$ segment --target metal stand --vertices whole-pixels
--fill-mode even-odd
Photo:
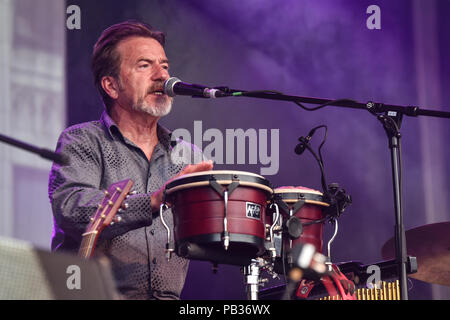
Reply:
[[[395,246],[396,258],[398,265],[400,289],[400,296],[402,300],[408,300],[407,277],[407,270],[408,262],[406,244],[406,240],[403,221],[402,200],[401,161],[401,153],[400,140],[401,134],[399,129],[401,125],[402,114],[395,111],[389,111],[384,114],[385,115],[372,112],[383,125],[389,140],[389,146],[391,153],[391,158],[394,196],[395,222]]]
[[[250,265],[243,268],[243,272],[246,277],[245,283],[247,287],[247,296],[248,300],[258,300],[259,287],[263,285],[268,279],[260,279],[260,274],[261,268],[264,263],[261,259],[253,259]]]
[[[26,143],[6,136],[1,134],[0,135],[0,141],[19,148],[23,150],[31,152],[40,156],[45,159],[50,160],[62,165],[68,165],[69,163],[68,158],[61,154],[59,154],[44,148],[40,148]]]
[[[228,96],[240,97],[238,96],[293,102],[306,110],[311,111],[317,110],[326,106],[334,106],[364,110],[368,110],[378,118],[383,124],[389,138],[389,145],[391,152],[394,193],[396,255],[399,266],[401,297],[402,300],[408,300],[407,289],[407,274],[406,270],[408,262],[406,247],[406,240],[403,222],[401,187],[401,171],[400,134],[399,129],[402,116],[405,115],[414,117],[421,116],[429,116],[443,118],[450,118],[450,112],[423,109],[413,106],[405,106],[391,105],[369,102],[364,104],[350,99],[342,99],[336,100],[286,95],[282,93],[274,91],[247,91],[231,89],[222,86],[221,90],[227,93]],[[313,108],[307,108],[302,103],[317,104],[320,106]]]

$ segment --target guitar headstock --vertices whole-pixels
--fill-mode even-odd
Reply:
[[[105,195],[102,201],[99,205],[94,217],[92,217],[90,222],[87,228],[85,233],[100,232],[102,229],[111,224],[117,212],[121,206],[127,195],[130,191],[133,184],[133,182],[130,178],[122,181],[117,182],[109,186],[109,188],[104,191]]]

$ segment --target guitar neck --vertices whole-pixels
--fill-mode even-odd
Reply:
[[[93,232],[84,233],[83,236],[80,248],[78,254],[81,257],[86,259],[90,258],[93,254],[95,246],[99,233],[96,231],[91,231]]]
[[[122,203],[133,185],[133,182],[130,178],[113,184],[106,190],[104,192],[104,197],[101,203],[99,204],[94,216],[90,218],[90,221],[84,234],[82,234],[82,240],[78,255],[86,259],[90,258],[93,254],[97,240],[102,230],[110,224],[120,221],[120,217],[114,218]]]

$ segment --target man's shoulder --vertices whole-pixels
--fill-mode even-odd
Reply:
[[[76,124],[70,126],[63,130],[59,137],[59,141],[64,144],[81,143],[87,141],[91,142],[95,140],[105,140],[106,136],[106,128],[103,123],[99,120],[90,121]]]
[[[91,121],[75,124],[70,126],[63,130],[63,134],[77,135],[92,134],[104,131],[104,125],[98,120],[93,120],[95,121]]]

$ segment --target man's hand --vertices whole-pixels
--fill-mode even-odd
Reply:
[[[190,164],[185,167],[175,176],[164,184],[158,191],[154,192],[151,196],[151,203],[152,211],[158,210],[162,202],[163,194],[167,184],[168,184],[175,179],[183,175],[196,172],[207,171],[212,170],[213,166],[213,162],[210,160],[204,161],[197,164]]]

